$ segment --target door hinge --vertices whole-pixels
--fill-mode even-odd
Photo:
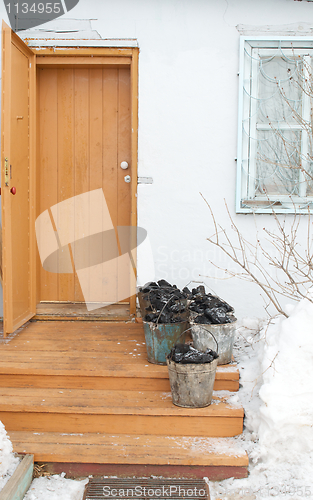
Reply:
[[[7,157],[5,157],[5,186],[9,186],[9,162]]]

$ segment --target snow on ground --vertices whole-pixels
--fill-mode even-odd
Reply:
[[[228,499],[265,499],[269,498],[290,499],[313,498],[313,304],[305,298],[289,311],[290,317],[274,317],[269,324],[261,326],[260,322],[246,319],[239,331],[234,353],[239,366],[242,386],[237,394],[245,409],[245,429],[243,435],[235,438],[245,446],[250,458],[249,477],[241,480],[228,479],[219,483],[210,482],[211,500],[219,498]]]
[[[4,486],[13,473],[17,466],[20,460],[13,453],[13,449],[12,444],[7,435],[3,424],[0,421],[0,491]]]
[[[41,477],[34,479],[27,493],[24,498],[24,500],[81,500],[83,496],[85,485],[88,481],[88,479],[80,480],[76,480],[66,479],[64,472],[60,475],[56,475]]]
[[[29,489],[23,500],[81,500],[83,496],[85,484],[88,482],[88,479],[80,480],[65,479],[65,472],[60,475],[56,475],[37,478],[33,480]],[[0,421],[0,492],[15,470],[20,460],[13,452],[12,444],[5,430],[4,425]]]
[[[24,500],[82,500],[85,485],[89,479],[77,480],[66,479],[64,472],[60,475],[57,475],[37,478],[33,480]],[[0,492],[15,470],[20,460],[13,452],[12,444],[1,421],[0,422]]]

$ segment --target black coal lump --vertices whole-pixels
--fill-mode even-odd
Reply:
[[[153,300],[153,305],[154,309],[158,310],[156,311],[161,311],[164,307],[166,303],[166,301],[158,299],[154,301]]]
[[[187,344],[178,344],[172,348],[170,353],[168,357],[172,360],[177,363],[188,364],[198,364],[209,363],[218,358],[218,354],[210,349],[208,349],[204,352],[199,351],[192,346]]]
[[[186,296],[184,297],[189,298],[192,294],[188,287],[184,287],[182,291],[182,293]]]
[[[140,288],[140,292],[145,293],[149,292],[152,289],[158,288],[159,287],[157,283],[153,282],[149,282],[144,285],[144,286]]]
[[[164,288],[164,287],[167,288],[172,288],[172,285],[170,283],[163,279],[159,280],[158,283],[159,287]]]
[[[183,304],[179,302],[174,302],[176,303],[170,304],[168,306],[169,311],[175,313],[179,313],[185,311],[186,308],[185,308],[184,304]]]
[[[173,316],[171,320],[172,323],[177,323],[185,321],[182,319],[184,318],[182,318],[179,316]]]
[[[184,297],[184,296],[181,291],[177,289],[178,290],[173,290],[173,294],[172,295],[177,298],[179,299],[183,299]]]
[[[204,315],[198,315],[194,320],[195,323],[200,324],[212,324],[212,322],[209,318]]]
[[[203,298],[203,302],[209,306],[210,308],[217,307],[224,307],[227,313],[233,311],[233,308],[226,302],[222,300],[218,297],[212,295],[212,294],[208,294]]]
[[[227,315],[224,308],[213,308],[211,309],[206,309],[205,312],[206,317],[214,324],[222,324],[229,323],[232,321],[231,320]]]
[[[150,313],[152,314],[148,314],[144,317],[144,321],[151,322],[153,322],[157,320],[158,314],[154,313]]]
[[[204,307],[199,304],[193,303],[192,302],[189,306],[189,309],[192,311],[199,313],[203,313],[204,309]]]
[[[216,324],[229,323],[236,320],[234,317],[231,319],[227,313],[233,312],[233,308],[226,302],[220,299],[220,298],[209,293],[205,294],[198,293],[200,287],[196,288],[198,289],[193,289],[193,295],[191,301],[189,305],[189,310],[198,313],[198,317],[194,320],[196,323],[211,324]],[[203,291],[201,288],[201,292]]]
[[[212,312],[213,310],[213,315],[216,314],[218,318],[219,317],[226,316],[226,308],[222,307],[217,307],[219,308],[207,308],[204,310],[204,314],[207,318],[211,319],[212,317]]]

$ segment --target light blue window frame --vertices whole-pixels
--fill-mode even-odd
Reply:
[[[272,213],[273,209],[277,213],[308,213],[308,207],[313,210],[313,196],[307,196],[298,190],[300,194],[290,196],[282,194],[273,195],[265,202],[262,196],[256,195],[256,191],[253,187],[253,175],[250,173],[256,158],[256,147],[249,138],[250,144],[247,146],[247,139],[243,130],[243,126],[244,122],[247,118],[247,109],[244,86],[248,77],[250,80],[249,84],[251,88],[258,83],[254,80],[253,66],[258,64],[255,57],[251,57],[250,67],[247,64],[247,55],[249,51],[254,54],[259,49],[274,53],[280,48],[287,51],[291,50],[296,54],[307,57],[313,58],[313,38],[305,36],[301,37],[263,36],[256,37],[248,36],[241,36],[240,41],[239,95],[237,166],[236,205],[236,213]],[[304,118],[308,119],[311,107],[310,98],[303,96],[302,109],[304,113]],[[305,134],[302,134],[301,147],[305,147],[306,143]],[[247,161],[246,152],[248,147],[249,152],[248,157],[249,166],[243,164]],[[253,113],[249,114],[250,128],[254,126],[251,117]],[[253,95],[253,91],[249,93]]]

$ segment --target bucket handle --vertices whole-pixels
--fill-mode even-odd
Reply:
[[[218,355],[218,343],[214,335],[210,330],[206,330],[213,338],[216,344],[217,351],[216,351]]]
[[[177,339],[174,345],[176,346],[178,341],[182,335],[191,330],[192,330],[192,327],[191,327],[187,329],[182,332]],[[211,331],[207,330],[205,330],[209,332],[207,333],[210,333],[214,340],[216,344],[216,351],[218,355],[218,343],[214,335]]]
[[[173,295],[172,295],[165,304],[160,312],[156,322],[156,326],[157,325],[159,324],[159,320],[162,313],[166,307],[172,299],[176,299],[178,302],[178,300],[182,300],[184,299],[179,299]],[[149,292],[150,294],[150,291]]]
[[[156,322],[156,326],[158,326],[160,317],[162,313],[166,307],[170,302],[173,299],[178,300],[176,301],[183,300],[185,299],[180,299],[176,297],[174,296],[176,295],[171,295],[170,297],[165,304],[161,310],[159,314]],[[150,293],[154,290],[152,289],[150,290],[146,293],[150,296]],[[150,303],[151,305],[150,297],[149,298]],[[171,288],[169,287],[164,287],[167,288]]]

